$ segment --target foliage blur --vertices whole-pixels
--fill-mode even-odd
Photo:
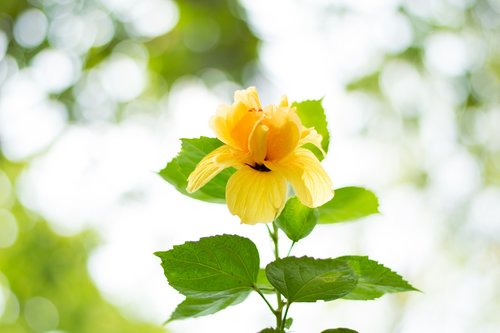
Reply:
[[[43,100],[61,107],[66,124],[97,121],[115,122],[125,117],[122,113],[126,103],[133,99],[158,100],[177,79],[185,75],[201,75],[209,69],[226,74],[218,76],[204,76],[210,86],[227,77],[239,83],[251,68],[252,62],[256,60],[258,40],[251,32],[243,19],[244,13],[237,2],[227,0],[187,1],[170,1],[156,0],[140,1],[56,0],[0,1],[0,87],[6,78],[19,70],[27,70],[38,66],[40,79],[46,85]],[[100,242],[98,236],[90,231],[75,236],[65,237],[57,235],[40,216],[24,207],[16,197],[15,188],[18,177],[30,160],[11,161],[4,156],[4,150],[0,148],[0,331],[7,333],[34,332],[121,332],[163,332],[163,327],[138,322],[125,316],[103,299],[87,272],[88,253]],[[109,70],[115,77],[113,82],[101,82],[98,71]],[[131,70],[131,76],[120,71],[120,64]],[[11,107],[8,102],[4,91],[2,108]],[[5,131],[7,119],[0,117],[1,126]],[[109,94],[99,94],[103,85]],[[119,82],[124,80],[134,80],[142,82]],[[122,84],[121,88],[113,90],[116,84]],[[25,122],[35,121],[26,117]]]
[[[104,300],[90,279],[86,267],[87,257],[96,240],[89,234],[63,238],[56,235],[48,228],[46,222],[34,216],[15,204],[9,211],[4,208],[0,211],[2,219],[10,219],[17,224],[18,239],[8,250],[2,250],[0,258],[0,267],[2,267],[1,283],[4,305],[0,329],[5,333],[54,331],[55,327],[68,332],[140,332],[151,333],[164,331],[159,327],[126,319],[112,306]]]

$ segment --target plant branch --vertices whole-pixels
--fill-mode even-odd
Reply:
[[[291,305],[291,303],[287,303],[285,310],[285,311],[282,322],[282,327],[279,329],[284,332],[285,327],[288,313],[288,311]]]
[[[284,304],[281,294],[278,290],[276,290],[277,308],[275,312],[276,320],[276,328],[277,330],[281,330],[280,332],[284,331],[281,329],[283,325],[282,316]],[[275,222],[273,222],[273,231],[269,230],[274,246],[274,252],[276,261],[280,258],[279,255],[279,247],[278,238],[279,240],[278,228]]]
[[[275,314],[276,314],[276,311],[269,302],[258,286],[254,284],[252,287],[261,297],[265,302],[271,311]]]

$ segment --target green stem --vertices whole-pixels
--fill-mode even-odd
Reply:
[[[277,260],[280,258],[279,255],[278,238],[278,229],[277,225],[273,222],[273,238],[275,259]]]
[[[284,332],[285,327],[288,313],[288,311],[290,307],[291,303],[287,303],[285,311],[282,322],[282,327],[280,329]]]
[[[279,291],[277,290],[276,289],[277,307],[277,308],[275,312],[276,320],[276,328],[279,332],[283,332],[284,330],[282,328],[284,324],[283,323],[282,316],[284,304],[283,300]],[[277,225],[273,221],[273,230],[270,234],[273,241],[275,258],[276,260],[280,259],[279,254],[278,233],[278,229]]]
[[[279,332],[284,333],[285,329],[286,321],[288,313],[288,310],[291,304],[290,303],[286,304],[284,315],[283,314],[283,310],[285,306],[285,303],[280,292],[276,289],[277,309],[273,309],[272,307],[262,293],[255,285],[254,288],[261,296],[266,302],[271,310],[274,314],[276,318],[276,330]],[[278,228],[275,222],[271,225],[273,226],[272,230],[267,224],[266,226],[269,234],[273,242],[274,248],[274,252],[275,260],[280,259],[279,252],[279,242],[278,244],[279,237]],[[293,247],[295,243],[295,241],[291,246],[288,252],[287,256],[289,256],[290,252]]]
[[[258,293],[265,302],[271,311],[274,313],[276,312],[265,296],[259,288],[254,284],[253,286],[252,286],[254,290]]]
[[[295,241],[293,242],[292,243],[288,251],[287,256],[288,257],[289,257],[293,248],[296,243]]]

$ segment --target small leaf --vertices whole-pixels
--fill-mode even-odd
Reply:
[[[329,132],[327,127],[327,123],[325,111],[322,105],[322,99],[318,100],[308,100],[300,102],[294,102],[292,106],[296,107],[296,111],[302,122],[305,127],[314,127],[318,133],[322,135],[323,139],[321,145],[324,151],[328,152],[330,137]]]
[[[257,333],[280,333],[279,331],[273,328],[266,328],[264,329]]]
[[[186,192],[187,180],[190,174],[203,157],[223,144],[221,141],[215,138],[201,137],[194,139],[181,139],[182,143],[182,149],[175,158],[168,163],[166,167],[159,172],[160,176],[173,185],[179,192],[196,199],[210,202],[221,203],[225,203],[225,191],[227,182],[229,178],[235,170],[231,168],[226,169],[197,191],[193,193]]]
[[[161,259],[165,274],[170,285],[185,296],[197,298],[211,298],[224,296],[251,290],[257,279],[259,268],[259,255],[255,244],[247,238],[234,235],[222,235],[203,238],[196,242],[187,242],[182,245],[175,246],[172,250],[154,253]]]
[[[392,270],[365,256],[343,256],[336,259],[346,263],[353,269],[358,278],[358,284],[353,290],[343,297],[344,299],[361,300],[371,300],[380,297],[386,293],[393,293],[409,291],[418,291],[413,287],[398,274],[393,271]]]
[[[175,320],[198,317],[212,314],[224,309],[229,306],[239,304],[245,300],[249,293],[247,290],[243,292],[220,297],[206,298],[200,298],[188,297],[181,303],[177,307],[171,316],[168,322]]]
[[[340,298],[347,294],[356,287],[357,279],[355,273],[346,262],[342,260],[330,259],[316,259],[308,257],[286,257],[288,258],[279,259],[267,265],[266,270],[266,274],[271,284],[291,302],[314,302],[320,300],[328,301]]]
[[[318,213],[317,209],[310,208],[304,205],[295,197],[291,197],[287,202],[282,212],[276,221],[277,226],[284,231],[290,240],[296,242],[310,234],[316,225],[318,218]]]
[[[275,293],[274,287],[272,286],[268,280],[264,269],[259,269],[256,285],[264,294]]]
[[[285,325],[284,325],[286,329],[288,329],[292,326],[293,322],[293,318],[287,318],[285,322]]]
[[[374,214],[379,213],[378,206],[378,200],[374,193],[366,189],[359,187],[343,187],[335,190],[335,194],[334,198],[322,206],[318,207],[319,215],[319,219],[318,223],[323,224],[327,224],[343,222],[354,220]]]
[[[322,333],[359,333],[356,331],[351,329],[345,328],[337,328],[333,329],[328,329],[321,332]]]

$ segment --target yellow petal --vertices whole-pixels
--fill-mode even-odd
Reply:
[[[226,144],[234,146],[233,141],[230,134],[230,126],[228,119],[229,117],[234,118],[235,116],[235,111],[233,107],[228,105],[221,105],[217,110],[216,114],[210,119],[210,126],[215,133],[218,139],[219,139]],[[245,110],[241,109],[240,113]]]
[[[290,153],[295,150],[299,142],[300,136],[300,129],[301,125],[300,120],[294,111],[287,107],[274,107],[268,110],[266,107],[266,117],[263,121],[264,124],[269,127],[267,156],[267,160],[271,161],[275,161],[283,158]]]
[[[242,223],[249,224],[271,222],[277,217],[283,208],[286,201],[286,192],[287,190],[286,179],[281,175],[272,171],[264,172],[255,170],[250,167],[246,166],[240,169],[233,174],[228,181],[226,191],[226,202],[231,213],[240,217]]]
[[[288,107],[289,105],[288,99],[286,95],[283,95],[280,102],[279,107]]]
[[[259,110],[261,109],[261,104],[259,98],[258,93],[255,87],[250,87],[244,90],[239,90],[235,92],[234,97],[235,103],[240,102],[245,105],[248,106],[248,109],[252,109]]]
[[[249,142],[249,148],[252,158],[254,162],[259,164],[263,164],[266,157],[267,151],[267,136],[270,129],[265,125],[258,123],[255,127],[250,137]]]
[[[223,105],[218,109],[216,115],[211,119],[210,124],[219,139],[226,144],[243,151],[248,151],[248,139],[256,125],[264,116],[263,112],[262,112],[250,105],[245,104],[239,101],[231,106]]]
[[[282,173],[291,184],[299,200],[305,205],[312,208],[320,206],[333,198],[332,182],[318,160],[312,152],[303,148],[299,148],[284,159],[276,163],[266,163],[266,166],[276,172]]]
[[[321,143],[323,138],[321,134],[320,134],[313,128],[307,128],[302,131],[301,135],[301,139],[299,141],[299,145],[303,145],[307,143],[310,143],[314,145],[322,152],[323,156],[327,155],[326,154],[326,153],[323,149]]]
[[[191,193],[196,191],[212,179],[224,169],[230,166],[237,166],[242,158],[243,156],[227,145],[223,145],[205,156],[197,165],[188,178],[188,184],[186,190]]]

